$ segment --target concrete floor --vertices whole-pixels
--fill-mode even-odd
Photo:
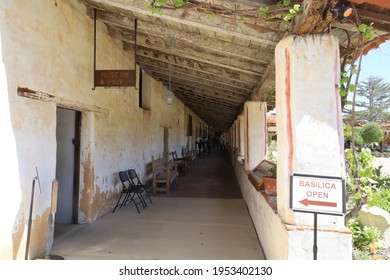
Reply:
[[[84,225],[68,225],[60,235],[61,228],[57,229],[52,250],[52,255],[58,255],[68,260],[174,260],[265,260],[264,255],[246,206],[237,188],[239,188],[227,155],[213,154],[211,156],[203,155],[197,158],[196,163],[190,167],[188,174],[179,178],[179,182],[174,184],[171,194],[152,196],[153,204],[148,203],[147,209],[141,209],[141,214],[138,214],[133,204],[118,209],[113,213],[109,213],[90,224]],[[196,185],[189,187],[192,183],[200,180],[204,183],[195,191]],[[204,197],[207,192],[212,189],[212,197]],[[192,189],[188,195],[188,188]],[[203,178],[199,179],[201,173]]]
[[[153,204],[142,210],[141,215],[136,212],[134,205],[124,207],[113,213],[109,213],[91,224],[85,225],[76,225],[68,232],[55,239],[52,254],[61,256],[69,260],[105,260],[114,259],[118,260],[129,259],[138,260],[142,259],[153,260],[167,259],[190,260],[197,259],[201,260],[246,259],[263,260],[264,256],[246,207],[244,201],[240,199],[186,198],[173,198],[153,197]]]

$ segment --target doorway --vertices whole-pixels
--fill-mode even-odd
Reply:
[[[78,208],[79,194],[80,156],[81,113],[82,112],[61,108],[57,108],[57,126],[56,130],[57,148],[56,177],[58,181],[58,188],[57,209],[55,221],[56,225],[55,237],[61,234],[61,232],[66,231],[67,225],[76,224],[78,223],[78,218],[79,206]]]
[[[164,127],[164,148],[163,155],[167,162],[168,160],[169,162],[169,129],[168,127]]]

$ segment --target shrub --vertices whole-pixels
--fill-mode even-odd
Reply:
[[[351,146],[352,138],[352,129],[350,125],[344,125],[344,140],[347,147],[349,147]],[[362,146],[363,144],[363,139],[360,134],[361,128],[359,127],[355,127],[355,146]]]
[[[361,129],[360,134],[365,144],[378,143],[382,142],[384,138],[384,132],[379,125],[379,124],[370,122],[364,125]]]
[[[390,189],[386,188],[381,188],[378,192],[374,192],[369,196],[368,205],[369,207],[376,206],[388,212],[390,212]]]
[[[370,253],[366,251],[361,251],[355,248],[354,247],[353,252],[355,256],[356,260],[371,260],[373,259]]]
[[[378,241],[381,235],[381,234],[380,230],[372,226],[362,226],[362,224],[356,219],[350,219],[348,223],[348,227],[352,232],[353,243],[356,248],[362,251],[369,252],[371,248],[375,248]]]

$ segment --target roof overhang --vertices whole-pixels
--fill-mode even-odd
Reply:
[[[135,51],[135,32],[134,19],[137,19],[137,44],[136,63],[151,76],[168,87],[169,77],[169,69],[171,69],[171,88],[175,95],[179,99],[210,126],[217,130],[226,131],[242,111],[244,102],[251,100],[267,101],[269,110],[273,109],[275,102],[275,87],[274,50],[279,41],[290,34],[329,33],[339,38],[341,57],[353,61],[359,34],[356,25],[352,22],[340,23],[333,8],[340,0],[315,0],[291,1],[291,5],[299,3],[305,10],[295,18],[292,23],[287,23],[280,19],[281,15],[286,8],[278,10],[275,5],[278,1],[268,0],[211,1],[189,1],[190,5],[180,8],[165,7],[161,13],[152,13],[145,1],[135,0],[80,0],[87,5],[87,13],[92,19],[93,9],[97,9],[97,20],[105,23],[109,35],[114,39],[122,41],[124,50],[131,52]],[[373,23],[380,36],[377,40],[365,42],[365,49],[376,47],[390,36],[390,1],[354,0],[356,10],[361,21],[367,24]],[[257,16],[260,5],[275,10],[276,18],[267,20]]]

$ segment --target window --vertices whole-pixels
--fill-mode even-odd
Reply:
[[[139,75],[139,84],[138,88],[139,94],[139,107],[142,108],[143,102],[143,98],[142,100],[143,94],[143,74],[144,70],[140,68]]]
[[[139,92],[139,107],[145,109],[150,110],[151,108],[151,77],[147,75],[147,73],[141,68],[139,68],[139,84],[138,88]]]
[[[187,136],[192,136],[192,115],[189,115],[188,120],[187,132]]]

